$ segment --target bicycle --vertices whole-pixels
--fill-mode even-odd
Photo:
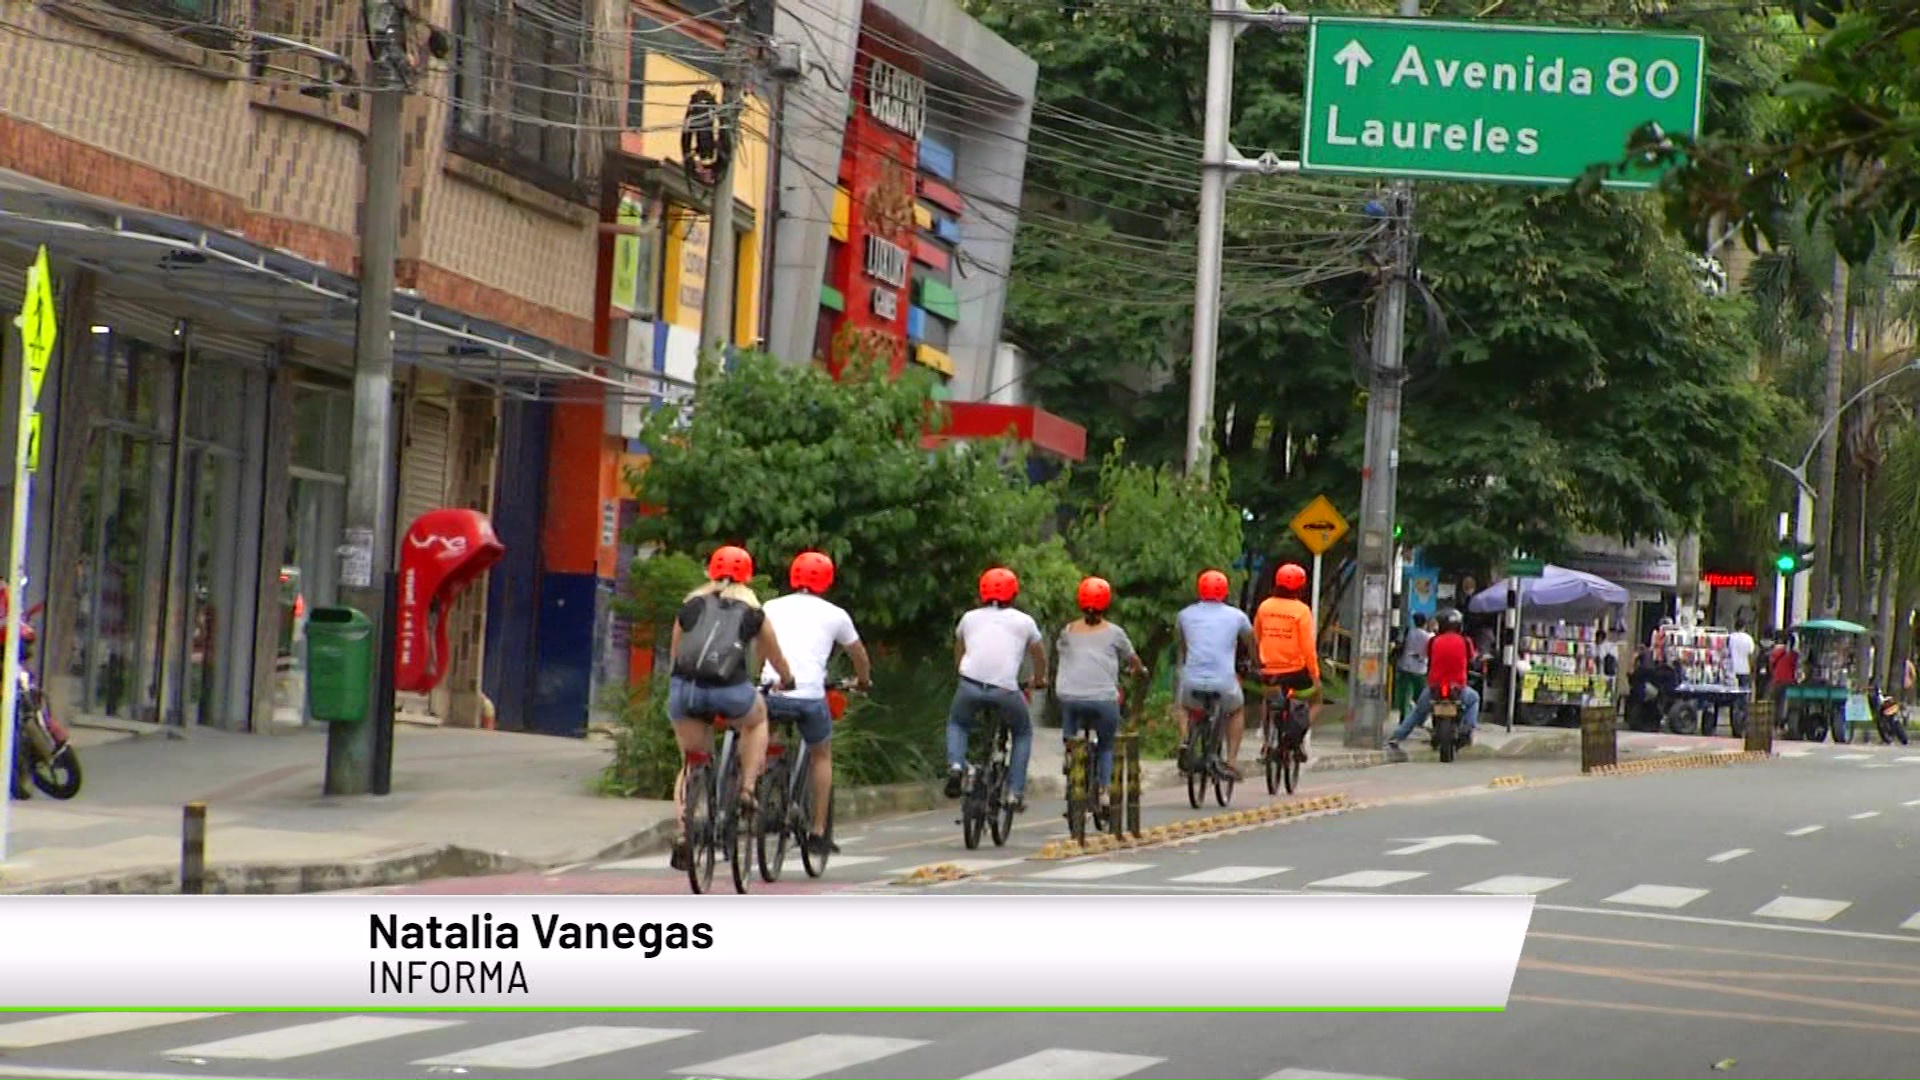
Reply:
[[[1101,745],[1097,730],[1090,721],[1066,743],[1067,803],[1066,814],[1070,835],[1076,841],[1084,840],[1089,817],[1096,832],[1108,832],[1116,822],[1115,808],[1111,805],[1111,788],[1104,799],[1093,787],[1092,779],[1097,769]]]
[[[1179,756],[1179,766],[1186,779],[1190,807],[1197,810],[1202,804],[1210,781],[1218,806],[1228,806],[1236,782],[1220,757],[1227,711],[1221,708],[1222,696],[1218,691],[1195,691],[1193,697],[1202,704],[1200,708],[1188,710],[1190,720],[1187,737]]]
[[[717,769],[712,755],[704,751],[685,752],[686,769],[684,786],[685,830],[688,847],[688,878],[694,894],[710,893],[716,861],[724,850],[737,894],[747,894],[752,871],[747,841],[753,833],[752,821],[744,831],[739,824],[741,779],[739,760],[735,750],[735,732],[727,720],[716,715],[708,717],[715,736],[721,738]]]
[[[1301,770],[1301,753],[1308,724],[1305,703],[1298,700],[1292,687],[1266,681],[1263,703],[1261,760],[1269,794],[1277,794],[1282,786],[1289,795],[1296,790]],[[1280,692],[1285,708],[1284,715],[1295,718],[1298,722],[1283,728],[1274,708],[1276,691]]]
[[[789,843],[799,846],[803,868],[810,878],[822,877],[833,849],[833,805],[829,798],[826,829],[828,848],[815,854],[806,843],[814,818],[815,794],[808,767],[811,749],[798,734],[799,715],[776,701],[768,690],[768,723],[776,726],[770,733],[766,768],[759,782],[759,811],[753,832],[760,877],[769,884],[777,881],[782,873]],[[854,687],[853,680],[842,680],[829,686],[828,708],[835,723],[845,714],[844,692]],[[786,751],[790,745],[798,748],[790,758]]]
[[[983,829],[990,832],[995,846],[1004,846],[1012,832],[1014,813],[1013,801],[1006,795],[1011,773],[1011,751],[1012,731],[1005,712],[996,705],[984,704],[975,716],[991,713],[993,718],[984,763],[970,754],[963,777],[961,817],[957,823],[961,825],[965,847],[970,850],[978,849]]]

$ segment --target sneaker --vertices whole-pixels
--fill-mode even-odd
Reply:
[[[817,857],[839,849],[823,835],[814,834],[808,836],[806,840],[807,850],[810,855]]]
[[[963,770],[954,767],[949,772],[944,788],[945,798],[958,798],[962,794],[963,778]]]
[[[1007,799],[1007,804],[1012,810],[1016,814],[1024,813],[1026,807],[1023,794],[1010,794]]]
[[[688,869],[690,864],[690,850],[687,840],[683,837],[675,841],[672,846],[670,856],[670,868],[677,871],[684,871]]]
[[[1386,749],[1397,752],[1402,749],[1399,741],[1390,739],[1386,743]]]

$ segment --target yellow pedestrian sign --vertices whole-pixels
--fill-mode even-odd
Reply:
[[[16,324],[20,331],[30,389],[28,399],[28,409],[36,409],[44,376],[57,338],[58,330],[46,248],[42,245],[29,272],[23,303]]]
[[[1290,524],[1291,530],[1312,555],[1319,556],[1329,550],[1350,531],[1348,523],[1329,500],[1323,495],[1318,495],[1309,505],[1293,518]]]

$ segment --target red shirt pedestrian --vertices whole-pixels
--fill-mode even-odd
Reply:
[[[1453,630],[1436,635],[1429,644],[1429,659],[1428,684],[1437,699],[1446,690],[1466,686],[1469,662],[1473,654],[1472,643],[1462,634]]]

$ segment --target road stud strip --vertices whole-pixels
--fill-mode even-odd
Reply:
[[[1137,835],[1115,836],[1108,834],[1091,835],[1079,842],[1067,838],[1047,841],[1032,858],[1036,860],[1060,860],[1143,848],[1231,830],[1301,818],[1307,815],[1354,808],[1350,797],[1344,794],[1327,794],[1294,801],[1270,803],[1263,806],[1227,812],[1203,818],[1191,818],[1149,828]]]
[[[1645,760],[1594,768],[1586,775],[1595,776],[1624,776],[1682,769],[1709,768],[1771,760],[1773,755],[1769,752],[1753,751],[1737,751],[1726,753],[1704,753]]]
[[[899,886],[918,886],[950,882],[972,876],[971,872],[953,863],[944,863],[917,867],[907,874],[890,883]]]
[[[1502,788],[1523,786],[1527,779],[1521,775],[1509,775],[1494,778],[1488,785],[1492,788]]]

